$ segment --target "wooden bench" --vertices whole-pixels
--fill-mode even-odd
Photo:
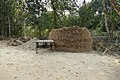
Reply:
[[[36,54],[38,54],[38,48],[51,47],[52,48],[52,52],[54,52],[54,41],[52,40],[37,40],[36,43]],[[42,43],[42,45],[39,45],[39,43]],[[48,46],[48,44],[49,44],[49,45]]]

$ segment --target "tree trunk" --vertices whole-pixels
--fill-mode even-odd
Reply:
[[[105,0],[102,1],[104,16],[105,22],[105,27],[108,35],[110,38],[110,33],[108,25],[107,14],[105,3]]]
[[[9,38],[11,38],[11,22],[9,17],[8,18],[9,29]]]
[[[0,36],[4,37],[4,24],[3,15],[1,13],[1,24],[2,22],[1,27],[1,33],[2,35]]]
[[[4,14],[3,16],[4,12],[4,2],[5,4],[4,0],[1,0],[1,7],[0,5],[1,9],[1,12],[0,10],[1,14],[1,36],[4,37],[5,37],[4,30]]]

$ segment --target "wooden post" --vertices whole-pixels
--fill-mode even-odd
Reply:
[[[36,54],[38,54],[38,42],[36,42]]]
[[[54,42],[52,42],[52,52],[54,52]]]

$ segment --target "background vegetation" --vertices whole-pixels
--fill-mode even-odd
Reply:
[[[104,35],[113,36],[113,34],[117,34],[120,33],[120,0],[93,0],[89,3],[85,3],[87,2],[84,0],[81,5],[76,2],[76,0],[0,0],[0,36],[3,37],[20,37],[27,36],[34,37],[47,36],[50,31],[55,28],[60,28],[65,26],[67,27],[74,26],[87,27],[91,31],[93,35]]]

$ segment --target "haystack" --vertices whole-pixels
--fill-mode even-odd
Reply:
[[[90,33],[88,29],[83,27],[73,27],[67,28],[69,27],[66,27],[58,29],[53,29],[49,34],[49,39],[51,39],[55,41],[55,50],[58,51],[73,52],[83,52],[90,51],[92,46],[92,38]]]

